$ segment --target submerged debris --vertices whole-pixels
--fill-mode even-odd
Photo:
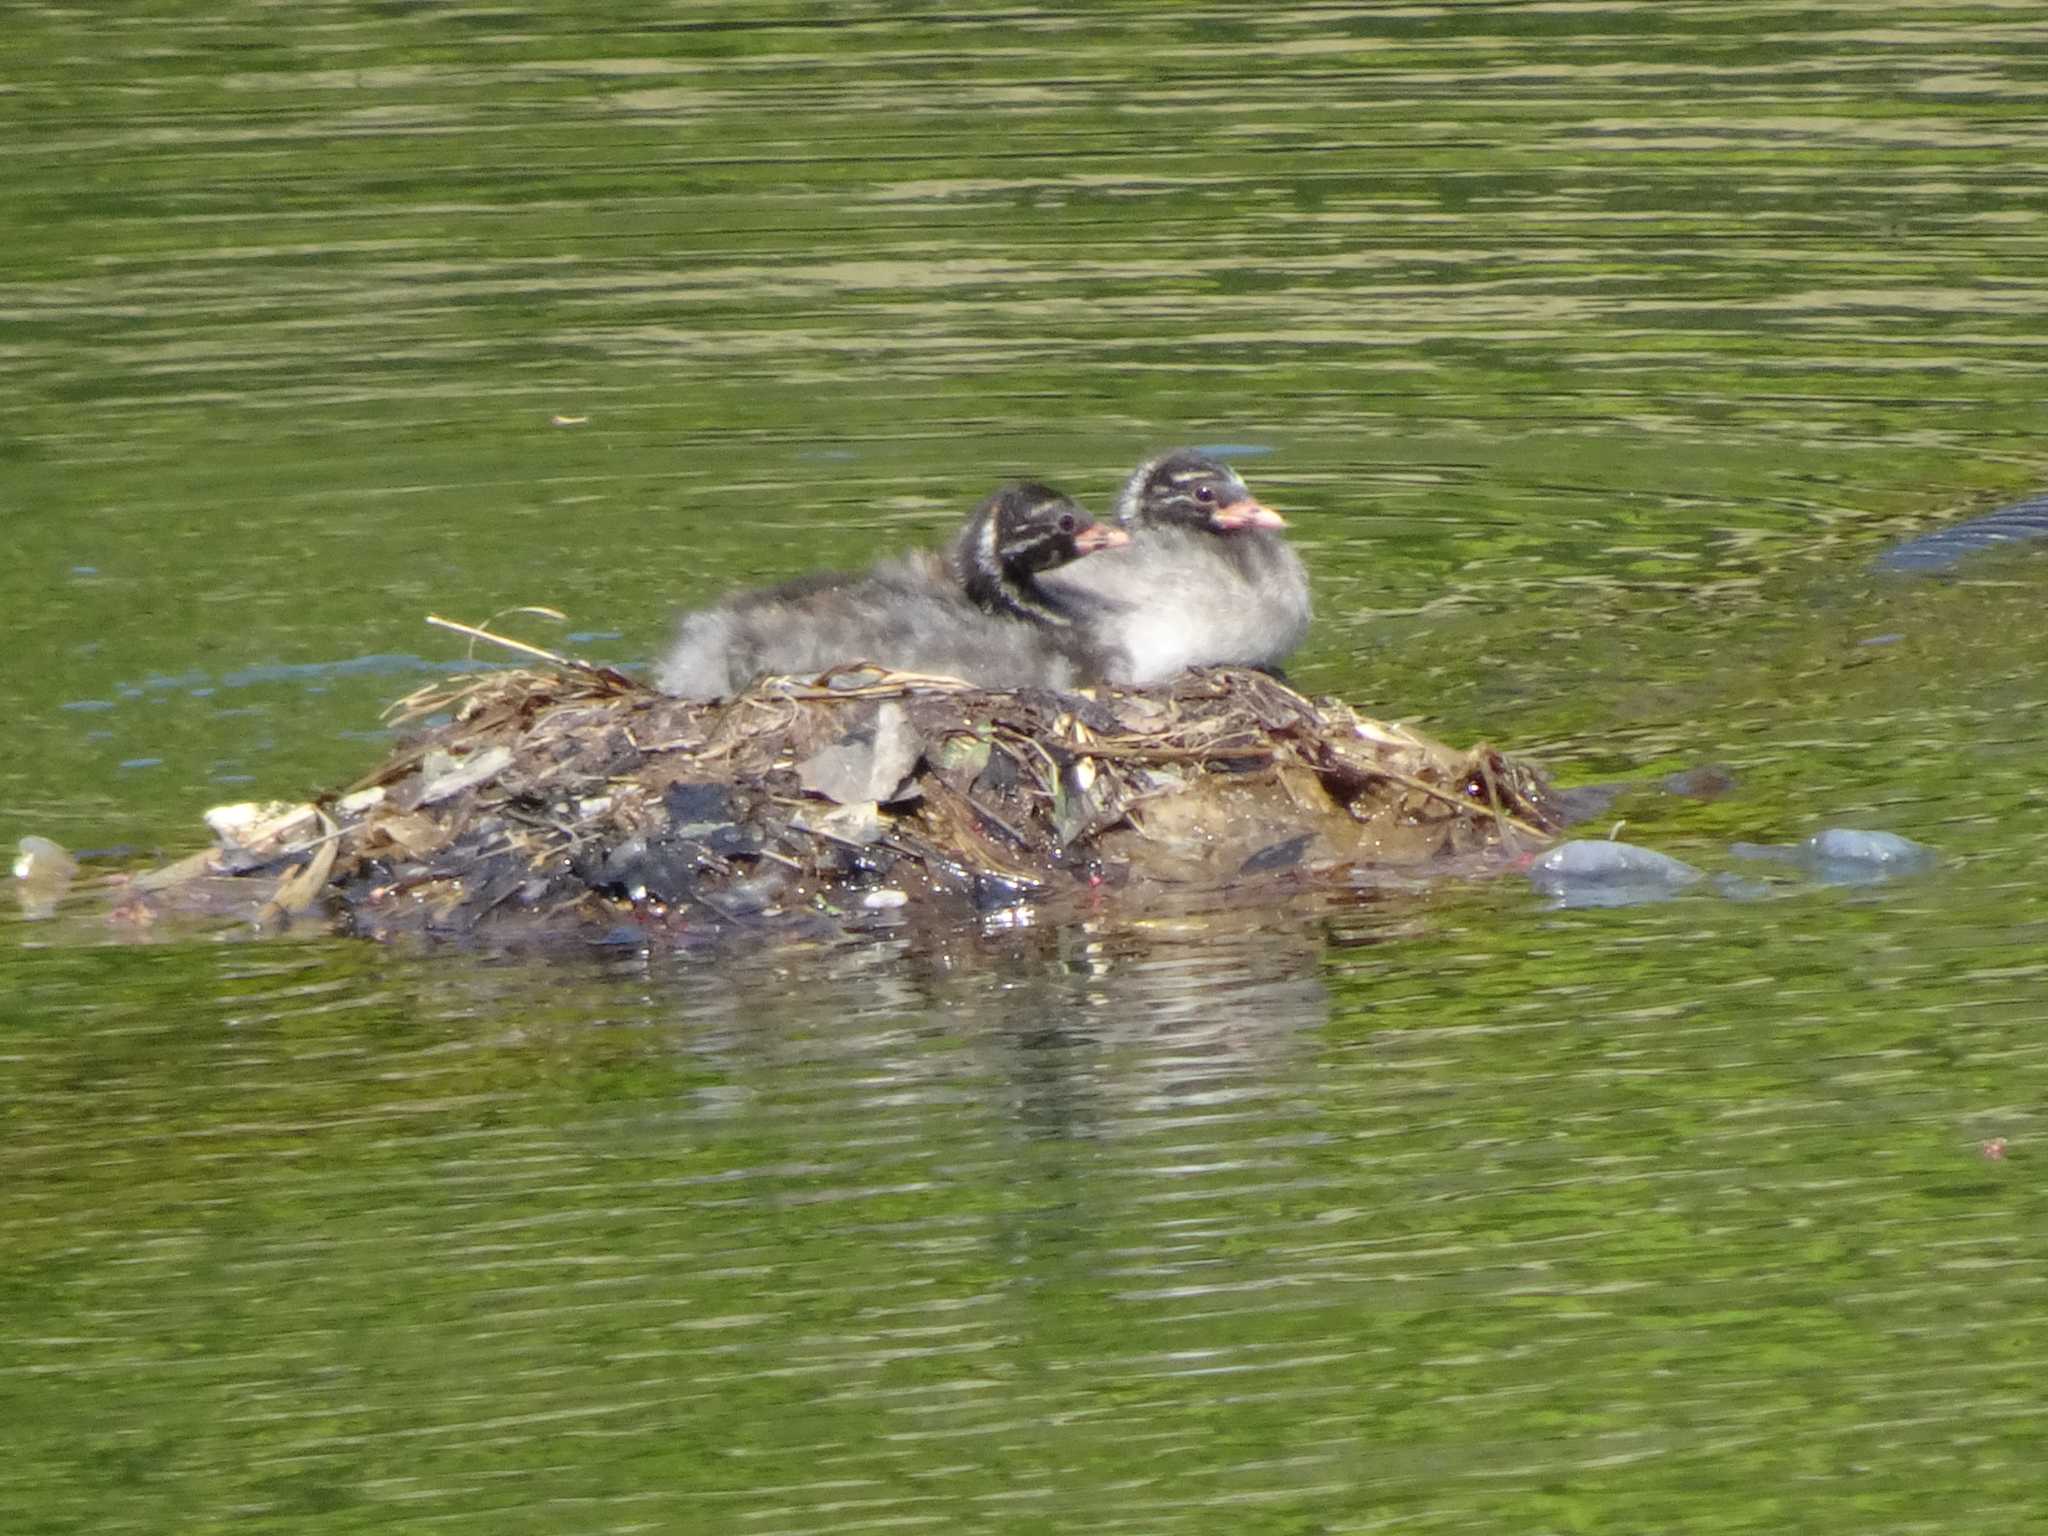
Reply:
[[[1529,872],[1533,887],[1561,907],[1613,907],[1639,905],[1664,900],[1705,878],[1701,870],[1655,850],[1619,841],[1587,839],[1562,843],[1535,860]]]
[[[609,669],[570,664],[437,682],[393,706],[399,720],[437,719],[361,782],[312,806],[250,806],[215,815],[222,846],[131,882],[125,909],[140,920],[173,903],[273,922],[306,911],[359,934],[509,932],[700,935],[752,924],[812,929],[901,922],[921,911],[966,913],[1098,899],[1105,885],[1136,902],[1148,887],[1269,890],[1276,880],[1356,886],[1494,868],[1549,843],[1562,819],[1542,776],[1488,748],[1460,753],[1330,701],[1312,701],[1256,670],[1193,671],[1162,688],[988,693],[945,679],[853,668],[806,683],[774,678],[729,701],[676,700]]]
[[[1918,575],[1951,572],[1973,554],[2010,543],[2048,539],[2048,495],[2038,495],[1957,524],[1936,528],[1886,550],[1872,564],[1880,572]]]
[[[18,900],[24,915],[32,920],[53,915],[78,873],[78,864],[62,846],[47,838],[30,835],[18,841],[18,856],[13,865]]]
[[[1893,833],[1846,828],[1830,828],[1796,845],[1734,844],[1731,851],[1740,857],[1792,864],[1823,885],[1871,884],[1897,876],[1920,873],[1937,863],[1936,850]]]

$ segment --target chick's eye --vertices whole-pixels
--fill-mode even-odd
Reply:
[[[1194,489],[1194,497],[1200,503],[1206,505],[1212,503],[1215,499],[1215,491],[1213,487],[1207,484],[1201,484]]]
[[[1058,520],[1058,528],[1061,533],[1065,534],[1074,532],[1076,527],[1076,520],[1072,514],[1062,514]]]

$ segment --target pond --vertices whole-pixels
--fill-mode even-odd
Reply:
[[[1929,577],[1879,569],[1887,546],[2043,489],[2048,281],[2048,17],[2031,1],[1036,7],[726,3],[557,7],[166,2],[119,15],[36,6],[11,24],[0,300],[5,755],[0,829],[131,862],[193,847],[207,806],[346,783],[385,751],[384,704],[465,660],[427,612],[473,621],[535,603],[569,616],[505,621],[539,643],[627,666],[652,656],[678,609],[729,588],[939,538],[999,479],[1039,475],[1102,512],[1133,463],[1177,442],[1218,446],[1292,525],[1319,608],[1292,680],[1454,741],[1495,740],[1578,784],[1713,768],[1726,794],[1631,794],[1599,826],[1723,873],[1734,845],[1865,826],[1937,848],[1934,871],[1891,883],[1558,912],[1513,878],[1368,899],[1176,910],[704,956],[391,948],[331,939],[81,945],[0,917],[0,1393],[9,1530],[962,1531],[2032,1530],[2048,1208],[2038,1188],[2048,970],[2048,550],[2014,546]]]

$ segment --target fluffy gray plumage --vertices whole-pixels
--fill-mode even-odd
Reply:
[[[1277,667],[1304,639],[1311,617],[1310,593],[1303,563],[1277,530],[1283,523],[1254,500],[1242,480],[1226,465],[1184,448],[1144,462],[1128,479],[1117,505],[1118,520],[1132,535],[1131,545],[1047,574],[1040,584],[1052,598],[1081,619],[1103,659],[1108,680],[1139,686],[1163,681],[1192,666],[1231,664]]]
[[[677,637],[658,662],[654,681],[663,691],[683,697],[728,697],[763,675],[813,675],[840,664],[862,660],[900,670],[947,675],[987,688],[1074,687],[1099,679],[1104,668],[1090,637],[1036,586],[1037,572],[1124,539],[1122,533],[1097,527],[1073,501],[1046,487],[1027,484],[1005,487],[986,500],[943,553],[921,552],[885,560],[866,573],[821,573],[768,589],[744,593],[682,617]]]

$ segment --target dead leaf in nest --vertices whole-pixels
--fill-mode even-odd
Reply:
[[[1279,782],[1296,808],[1306,814],[1317,816],[1342,814],[1319,776],[1313,771],[1295,764],[1286,764],[1276,769]]]
[[[372,810],[383,802],[388,794],[384,786],[378,785],[344,795],[335,802],[335,809],[344,816],[355,817]]]
[[[814,753],[796,765],[799,781],[805,790],[843,804],[892,800],[918,760],[923,746],[902,707],[893,701],[878,705],[871,719],[855,727],[837,742]]]
[[[421,765],[422,786],[415,803],[422,806],[436,803],[487,782],[512,763],[514,755],[510,748],[498,744],[462,757],[438,749],[427,754]]]
[[[1132,694],[1117,698],[1113,707],[1118,721],[1125,731],[1135,734],[1149,733],[1164,727],[1177,713],[1167,704],[1143,694]]]
[[[148,893],[173,888],[197,877],[218,874],[222,867],[222,852],[217,848],[202,851],[163,867],[137,874],[129,885],[137,893]]]
[[[848,804],[837,804],[828,809],[805,807],[791,815],[791,825],[846,844],[862,847],[870,846],[879,840],[884,833],[878,804],[871,800]]]
[[[1052,796],[1054,836],[1061,848],[1092,835],[1124,815],[1115,780],[1102,775],[1094,759],[1081,757],[1068,764],[1058,775]]]
[[[322,815],[311,803],[249,802],[214,807],[203,815],[221,846],[220,871],[231,874],[253,872],[295,852],[317,835]]]
[[[956,732],[945,736],[936,749],[926,755],[931,766],[954,790],[963,791],[977,779],[987,765],[990,757],[991,743],[989,729],[985,725],[976,733]]]
[[[408,858],[425,859],[448,842],[448,830],[432,817],[417,813],[384,815],[376,821],[373,831]]]
[[[323,812],[316,812],[323,835],[311,858],[302,866],[282,879],[271,897],[258,912],[256,920],[259,926],[270,926],[284,918],[304,911],[316,900],[324,888],[336,859],[339,839],[335,823]]]
[[[1015,884],[1035,883],[1037,876],[1026,860],[1034,848],[1034,839],[962,793],[954,792],[939,780],[918,810],[917,823],[934,852],[946,850],[956,857],[964,854],[981,873],[992,873]]]

